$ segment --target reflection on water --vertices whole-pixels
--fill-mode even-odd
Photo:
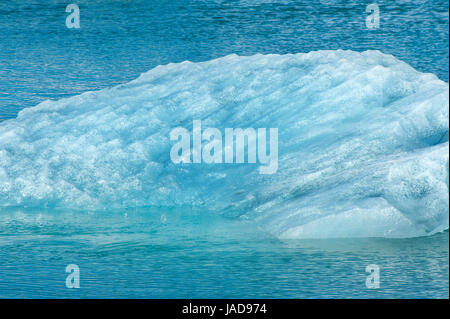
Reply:
[[[223,218],[208,212],[185,209],[148,209],[117,212],[86,212],[40,211],[11,209],[2,211],[0,217],[0,297],[68,298],[77,297],[190,298],[448,298],[449,279],[448,231],[429,237],[406,239],[385,239],[381,238],[281,241],[268,235],[250,222]],[[67,289],[65,268],[69,263],[80,266],[81,289]],[[364,283],[368,274],[364,270],[369,263],[380,266],[380,289],[367,289]]]

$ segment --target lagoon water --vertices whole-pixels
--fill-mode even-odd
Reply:
[[[99,213],[32,210],[2,211],[0,239],[0,297],[72,298],[290,298],[448,298],[448,251],[449,231],[431,236],[407,239],[385,239],[381,238],[283,241],[269,236],[251,223],[227,219],[207,212],[188,209],[147,209]],[[80,289],[68,289],[65,285],[66,276],[65,269],[68,264],[77,264],[80,268]],[[366,268],[370,263],[380,266],[380,289],[366,289]]]
[[[5,193],[5,185],[0,185],[0,292],[0,298],[107,298],[111,297],[132,298],[449,298],[449,231],[411,238],[363,238],[343,238],[303,239],[278,236],[252,220],[210,211],[209,207],[160,207],[141,205],[112,208],[90,209],[21,204],[17,202],[18,192]],[[296,1],[243,0],[239,1],[123,1],[77,1],[81,11],[81,29],[72,31],[65,27],[65,1],[9,1],[0,3],[0,126],[4,130],[20,111],[49,99],[56,100],[129,82],[155,66],[184,61],[202,62],[232,54],[243,56],[272,53],[285,54],[323,50],[350,49],[354,51],[376,50],[392,55],[423,73],[431,73],[448,83],[448,1],[380,1],[380,29],[367,31],[365,23],[367,1],[342,1],[338,0]],[[77,263],[81,272],[81,289],[67,289],[65,266]],[[380,289],[366,289],[366,267],[369,263],[380,266]],[[11,175],[24,170],[20,163],[33,162],[30,158],[15,157],[13,165],[1,167]],[[18,154],[25,148],[3,143]],[[448,204],[448,161],[447,157],[447,200]]]

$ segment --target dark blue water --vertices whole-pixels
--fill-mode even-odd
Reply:
[[[78,212],[61,210],[2,208],[0,212],[0,297],[70,298],[74,297],[197,298],[449,298],[449,231],[428,237],[405,239],[385,239],[381,238],[281,241],[245,222],[221,217],[204,210],[154,208],[106,212]],[[16,1],[0,2],[0,120],[14,118],[20,110],[48,99],[57,99],[126,82],[158,65],[187,60],[204,61],[230,54],[249,55],[260,53],[293,53],[327,49],[377,50],[392,54],[423,72],[431,72],[448,82],[448,1],[380,1],[380,29],[367,30],[365,8],[371,1],[316,0],[310,1],[76,1],[81,10],[81,29],[65,28],[67,1]],[[77,263],[81,272],[81,289],[67,289],[65,266]],[[365,284],[368,264],[380,265],[380,289],[368,289]]]

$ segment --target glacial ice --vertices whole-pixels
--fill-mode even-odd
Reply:
[[[350,237],[407,237],[429,235],[449,228],[449,85],[432,74],[421,73],[390,55],[375,51],[358,52],[338,50],[310,52],[306,54],[237,56],[232,55],[202,63],[186,62],[155,67],[129,83],[56,101],[49,100],[20,112],[17,118],[0,123],[0,207],[60,207],[80,209],[101,209],[131,207],[188,205],[201,206],[228,216],[251,220],[280,238]],[[219,128],[278,128],[278,171],[272,175],[260,175],[256,164],[174,164],[170,159],[170,130],[180,125],[191,131],[194,119],[200,119],[204,126]]]

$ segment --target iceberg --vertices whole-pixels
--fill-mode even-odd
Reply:
[[[449,228],[449,85],[432,74],[421,73],[394,57],[377,51],[360,52],[337,50],[284,55],[227,56],[202,63],[185,62],[155,67],[129,83],[56,101],[47,100],[34,107],[22,110],[17,117],[0,123],[0,207],[55,207],[96,210],[156,206],[199,206],[228,217],[249,220],[282,239],[337,237],[410,237],[429,235]],[[177,126],[192,130],[193,120],[201,120],[204,127],[224,128],[278,128],[278,168],[275,174],[259,174],[256,164],[214,164],[172,163],[170,131]]]

